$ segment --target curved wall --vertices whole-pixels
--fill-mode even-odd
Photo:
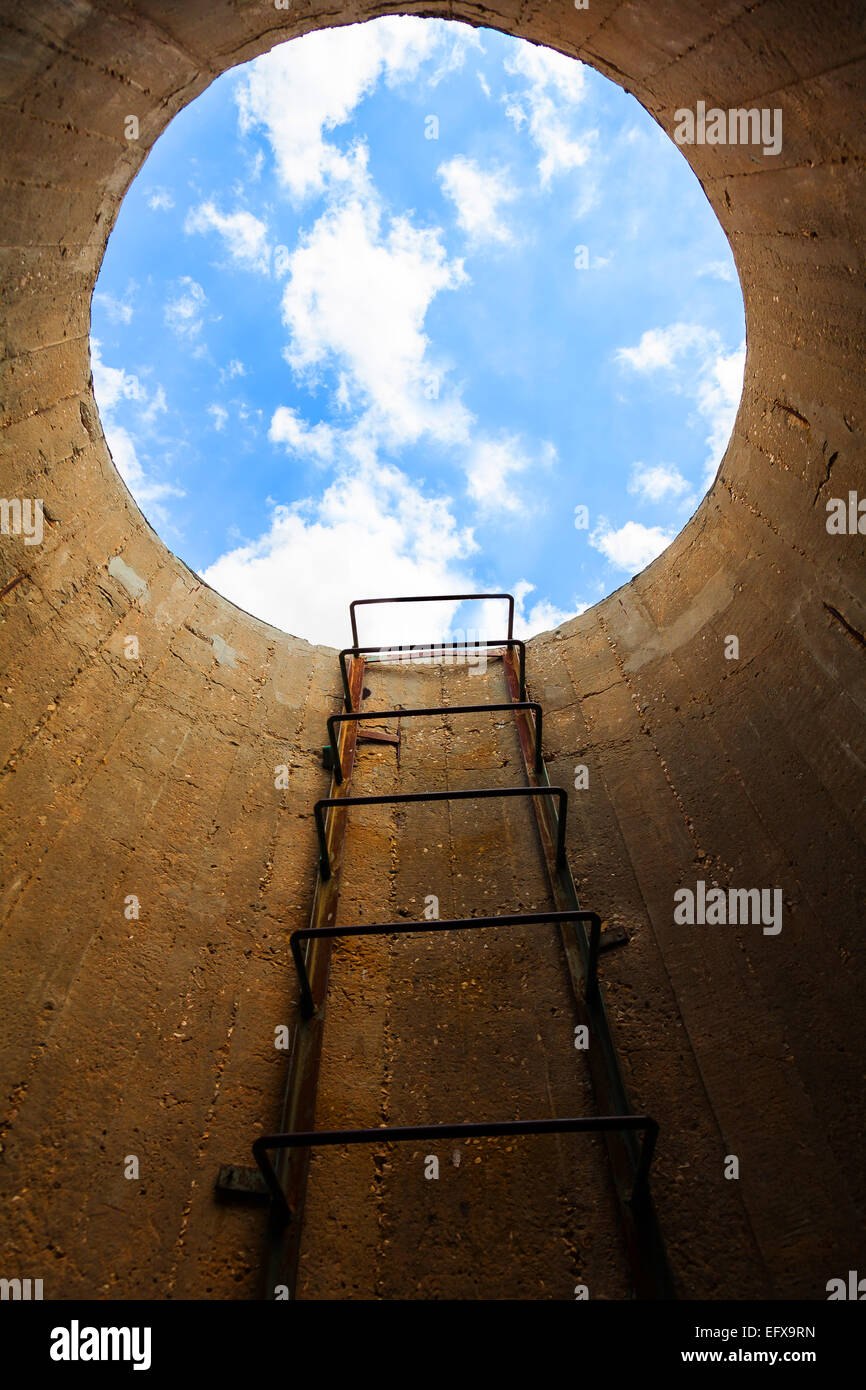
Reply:
[[[739,146],[685,148],[735,251],[749,329],[745,389],[733,437],[712,491],[674,545],[632,583],[529,649],[530,685],[545,705],[550,780],[571,784],[575,762],[589,765],[590,790],[574,794],[569,850],[584,899],[629,930],[631,945],[605,959],[612,1011],[634,1101],[663,1124],[654,1189],[680,1292],[696,1297],[823,1296],[826,1281],[858,1266],[864,1205],[862,945],[866,631],[863,536],[827,533],[826,499],[866,493],[863,462],[864,15],[856,2],[628,0],[541,3],[305,6],[302,18],[260,2],[215,6],[211,0],[36,0],[26,7],[4,0],[2,14],[2,435],[4,496],[44,498],[44,544],[2,536],[4,862],[0,978],[4,1276],[44,1277],[47,1296],[250,1296],[255,1290],[260,1222],[247,1211],[215,1206],[210,1185],[219,1162],[248,1160],[249,1135],[275,1122],[285,1063],[269,1042],[290,1001],[284,928],[307,918],[316,865],[309,805],[328,785],[319,757],[325,719],[339,697],[335,654],[269,628],[210,591],[155,536],[120,481],[102,436],[89,370],[89,303],[102,252],[123,194],[160,130],[220,72],[316,26],[406,11],[495,26],[583,58],[633,93],[670,133],[678,106],[782,107],[785,144],[774,160]],[[783,890],[783,930],[673,924],[674,891],[697,882]],[[121,1159],[133,1152],[143,1161],[140,1185],[124,1182]],[[291,766],[289,792],[273,792],[273,766]],[[127,115],[140,117],[140,141],[123,138]],[[739,1181],[723,1178],[725,1155],[739,1157]],[[140,660],[124,656],[128,635],[139,636]],[[739,660],[725,659],[727,636],[739,637]],[[130,894],[140,900],[139,920],[125,916]]]

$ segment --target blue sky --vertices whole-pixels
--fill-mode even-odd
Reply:
[[[743,301],[728,244],[703,192],[681,153],[631,97],[579,62],[484,29],[413,18],[390,18],[301,38],[223,76],[174,120],[152,151],[122,205],[93,296],[92,351],[96,395],[112,455],[135,498],[168,545],[219,591],[249,611],[298,636],[344,646],[349,598],[396,593],[510,589],[518,598],[518,630],[528,636],[581,611],[643,568],[681,529],[716,474],[740,398],[744,353]],[[367,611],[362,641],[427,639],[468,630],[501,636],[501,611],[426,607],[422,623],[416,610]]]

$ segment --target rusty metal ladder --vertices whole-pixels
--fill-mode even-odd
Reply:
[[[319,849],[319,872],[309,928],[291,933],[290,948],[299,983],[298,1007],[289,1042],[289,1069],[279,1132],[259,1136],[252,1145],[256,1167],[223,1165],[216,1186],[222,1197],[246,1197],[270,1202],[266,1296],[293,1296],[298,1267],[303,1205],[312,1148],[409,1140],[589,1132],[604,1133],[631,1270],[633,1294],[642,1299],[674,1298],[675,1294],[648,1182],[659,1127],[651,1117],[631,1112],[598,978],[598,955],[603,946],[622,944],[622,936],[603,943],[599,915],[581,909],[565,851],[567,792],[550,784],[542,754],[543,715],[540,703],[527,699],[525,643],[513,637],[514,596],[500,593],[416,596],[355,600],[349,605],[353,645],[338,654],[346,710],[327,719],[328,743],[323,750],[324,764],[332,770],[331,795],[313,806]],[[590,1077],[599,1114],[588,1116],[319,1131],[314,1126],[332,943],[337,938],[501,927],[508,925],[558,925],[571,979],[579,1020],[588,1028]],[[351,806],[504,797],[530,798],[534,810],[556,910],[443,920],[338,926],[335,921],[348,813]],[[505,710],[515,715],[527,780],[526,786],[358,797],[348,794],[357,746],[363,739],[394,742],[394,736],[364,732],[364,721]],[[503,657],[509,702],[364,712],[361,707],[367,661],[431,659],[448,651],[483,649]],[[384,647],[359,646],[356,608],[372,604],[479,600],[504,599],[508,604],[508,630],[505,639]]]

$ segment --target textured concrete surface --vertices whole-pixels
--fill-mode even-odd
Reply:
[[[4,497],[43,497],[47,527],[41,547],[2,535],[3,884],[0,905],[2,1276],[44,1278],[46,1296],[250,1297],[257,1291],[262,1215],[213,1202],[217,1164],[248,1161],[250,1138],[275,1123],[286,1068],[272,1031],[295,1007],[286,934],[307,921],[316,866],[311,804],[328,786],[317,754],[339,695],[335,655],[269,628],[212,593],[168,551],[131,501],[108,455],[90,385],[89,296],[122,194],[162,128],[220,72],[316,25],[408,10],[490,24],[581,56],[633,93],[670,133],[678,106],[780,106],[784,113],[784,151],[769,161],[740,146],[684,148],[732,244],[744,292],[748,332],[747,381],[733,437],[711,494],[671,548],[634,582],[529,650],[530,685],[545,710],[550,780],[569,784],[576,763],[590,767],[590,788],[573,794],[569,851],[584,901],[628,928],[632,943],[604,961],[613,1017],[632,1098],[663,1125],[654,1189],[680,1292],[694,1296],[825,1296],[826,1282],[863,1263],[863,998],[864,536],[827,533],[826,499],[864,493],[863,5],[795,0],[592,0],[588,11],[551,3],[304,6],[296,15],[266,4],[204,0],[0,3],[2,365],[0,379]],[[486,1142],[435,1184],[419,1180],[417,1155],[351,1169],[371,1241],[355,1233],[327,1160],[317,1165],[303,1268],[309,1296],[559,1296],[579,1261],[608,1297],[622,1292],[605,1205],[566,1180],[594,1149],[538,1144],[508,1155]],[[560,1019],[521,985],[530,960],[544,972],[546,1006],[568,1009],[559,958],[502,940],[489,944],[490,973],[478,972],[461,944],[445,964],[425,940],[340,949],[333,987],[345,991],[345,1016],[328,1036],[323,1115],[461,1113],[530,1101],[574,1082],[558,1040]],[[343,904],[354,915],[384,887],[374,865],[393,864],[384,905],[412,907],[431,871],[407,850],[391,859],[396,824],[386,812],[352,824],[357,873]],[[784,890],[784,929],[674,925],[673,893],[697,881]],[[476,777],[465,729],[412,735],[399,776],[407,787],[429,758],[444,778]],[[473,830],[432,810],[423,830],[439,881]],[[494,893],[511,892],[507,872],[533,873],[503,852],[511,824],[487,844]],[[416,1020],[425,1046],[446,1059],[448,1089],[406,1053]],[[364,754],[363,777],[390,780],[389,753]],[[438,999],[467,983],[444,1037]],[[521,1265],[541,1221],[549,1236],[542,1261]],[[426,1000],[416,1016],[393,1000],[411,984]],[[481,1032],[504,1061],[479,1064]],[[123,138],[126,115],[140,117],[140,140]],[[724,1180],[725,1155],[739,1157],[740,1179]],[[139,1157],[139,1179],[124,1178],[126,1156]],[[273,787],[279,764],[291,769],[288,789]],[[123,655],[130,634],[140,637],[139,660]],[[466,1174],[477,1165],[490,1177],[486,1191]],[[739,660],[724,657],[728,635],[739,637]],[[502,729],[486,745],[492,755],[508,746]],[[353,962],[371,978],[360,993]]]

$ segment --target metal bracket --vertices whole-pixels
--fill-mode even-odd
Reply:
[[[399,733],[393,734],[385,731],[371,730],[364,731],[359,729],[356,738],[357,743],[383,744],[395,747],[399,754],[401,742],[401,737]],[[329,744],[322,747],[322,765],[325,770],[334,771],[338,764],[335,745]],[[342,780],[341,776],[338,780]]]
[[[385,731],[371,730],[364,731],[358,730],[356,741],[360,743],[380,743],[389,744],[399,748],[401,740],[400,734],[389,733]],[[396,711],[398,715],[403,711]]]
[[[599,948],[600,952],[616,948],[625,945],[630,944],[630,938],[625,928],[618,925],[614,925],[602,930]]]
[[[242,1200],[253,1202],[265,1203],[270,1200],[271,1194],[259,1167],[240,1165],[221,1165],[215,1184],[217,1192],[221,1194],[224,1200]]]

